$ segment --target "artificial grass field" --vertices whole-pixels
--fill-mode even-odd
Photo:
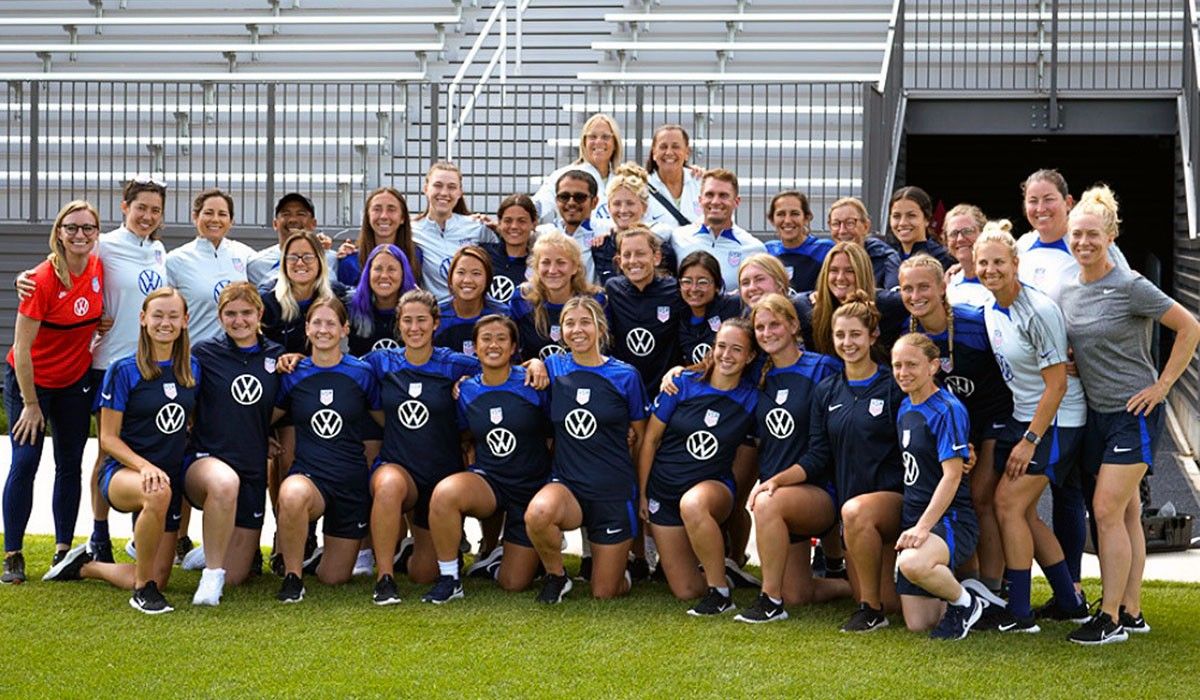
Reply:
[[[887,697],[1165,698],[1194,696],[1197,687],[1196,662],[1200,657],[1200,585],[1159,582],[1146,585],[1143,609],[1154,631],[1121,644],[1087,648],[1065,642],[1070,623],[1046,623],[1039,635],[974,634],[960,642],[937,642],[904,630],[899,616],[890,616],[891,627],[866,635],[845,635],[836,630],[854,608],[849,601],[792,610],[788,621],[763,625],[736,624],[729,613],[717,619],[697,619],[660,584],[640,584],[625,600],[591,601],[580,583],[561,606],[539,606],[534,591],[508,595],[487,581],[467,580],[466,598],[440,607],[418,602],[426,587],[400,581],[403,604],[380,608],[369,603],[374,579],[363,577],[333,589],[306,577],[307,595],[300,605],[284,606],[273,600],[280,581],[268,573],[242,587],[227,587],[219,608],[196,608],[190,602],[199,574],[176,569],[166,593],[176,612],[148,617],[128,607],[129,594],[98,582],[42,583],[52,550],[52,537],[28,537],[25,549],[29,583],[0,587],[0,697],[33,697],[497,697]],[[740,590],[733,596],[740,607],[751,603],[757,591]],[[1033,596],[1040,603],[1049,590],[1039,581]],[[1095,596],[1100,584],[1092,579],[1084,585]]]

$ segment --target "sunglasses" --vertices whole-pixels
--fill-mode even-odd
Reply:
[[[561,192],[556,195],[557,201],[562,203],[573,202],[577,204],[581,204],[591,198],[590,194],[579,192],[570,193],[568,192]]]

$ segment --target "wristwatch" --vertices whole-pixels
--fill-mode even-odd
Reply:
[[[1042,438],[1038,435],[1031,431],[1027,431],[1023,434],[1023,439],[1035,446],[1039,445]]]

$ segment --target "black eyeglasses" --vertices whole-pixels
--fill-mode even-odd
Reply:
[[[99,231],[99,227],[95,225],[89,224],[80,225],[76,224],[62,224],[59,228],[70,236],[73,236],[80,232],[84,233],[87,237],[95,234]]]
[[[577,204],[581,204],[591,198],[589,194],[580,192],[561,192],[556,195],[557,201],[562,203],[573,202]]]
[[[311,253],[299,254],[301,255],[293,254],[289,254],[285,256],[285,261],[289,264],[303,263],[306,265],[310,265],[316,262],[317,256]]]

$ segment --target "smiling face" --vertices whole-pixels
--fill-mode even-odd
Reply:
[[[403,305],[398,316],[397,322],[401,337],[406,347],[411,350],[422,350],[429,346],[432,340],[437,324],[428,306],[422,303],[410,302]]]
[[[787,294],[786,289],[780,289],[777,283],[763,268],[753,264],[743,266],[739,276],[739,293],[745,303],[751,307],[767,294],[774,293]]]
[[[449,218],[462,195],[462,185],[460,176],[458,172],[439,168],[431,171],[427,179],[424,191],[428,201],[431,214],[439,220]]]
[[[686,142],[683,132],[677,129],[664,129],[655,136],[651,148],[651,152],[658,170],[669,175],[680,173],[690,154],[690,150]]]
[[[568,350],[579,355],[588,354],[598,351],[600,334],[600,329],[591,312],[583,306],[577,306],[564,312],[560,318],[560,322],[563,340]]]
[[[1061,238],[1067,231],[1069,213],[1075,202],[1069,195],[1064,197],[1054,184],[1046,180],[1036,180],[1027,184],[1024,199],[1024,212],[1030,224],[1043,238],[1053,241]]]
[[[811,217],[806,215],[799,197],[787,196],[776,199],[771,217],[771,222],[783,244],[788,247],[795,247],[801,244],[809,233]]]
[[[900,287],[901,297],[905,307],[912,316],[919,319],[923,318],[937,309],[943,308],[943,300],[945,289],[943,279],[930,267],[922,265],[902,268],[900,275]]]
[[[318,306],[309,316],[306,322],[306,335],[314,351],[330,351],[339,348],[341,340],[349,334],[349,324],[343,324],[334,310],[327,306]]]
[[[499,232],[505,243],[510,246],[517,247],[526,246],[534,229],[534,223],[529,214],[522,206],[510,206],[501,213],[499,224]]]
[[[587,219],[598,202],[598,198],[591,195],[588,183],[573,177],[564,177],[557,182],[556,201],[559,214],[565,224],[572,227],[578,226]]]
[[[714,341],[712,353],[715,375],[736,380],[740,377],[745,368],[753,359],[754,354],[752,340],[742,329],[735,326],[723,325],[719,330]]]
[[[860,319],[849,315],[840,315],[833,320],[833,333],[834,347],[837,354],[845,363],[849,364],[861,362],[870,359],[870,347],[873,339],[872,335]]]
[[[58,228],[57,235],[66,255],[86,256],[93,250],[99,233],[99,224],[88,209],[79,209],[64,216]]]
[[[619,252],[620,268],[623,274],[634,284],[640,286],[646,284],[654,278],[654,270],[661,261],[661,253],[654,250],[645,235],[635,235],[622,238]]]
[[[914,243],[926,240],[929,222],[921,208],[914,201],[907,199],[901,199],[891,203],[890,214],[890,223],[893,234],[903,244],[908,246]]]
[[[716,282],[707,269],[700,265],[693,265],[682,271],[679,281],[679,287],[682,298],[693,310],[702,312],[715,297],[717,292]]]
[[[487,288],[487,274],[482,262],[469,255],[462,255],[451,272],[449,284],[451,293],[455,298],[465,302],[473,302],[481,298]]]
[[[978,246],[975,252],[975,263],[977,276],[985,288],[994,293],[1010,288],[1016,284],[1018,265],[1018,260],[1012,253],[1008,246],[1000,242],[994,241],[989,241]]]
[[[961,263],[971,260],[973,255],[973,245],[981,232],[973,217],[966,215],[957,215],[946,220],[944,228],[946,235],[947,246],[952,255]]]
[[[1115,238],[1104,230],[1104,223],[1099,216],[1088,213],[1080,213],[1069,218],[1068,244],[1071,252],[1082,268],[1106,261],[1108,257],[1108,248]]]
[[[756,340],[763,351],[769,355],[774,355],[790,347],[795,347],[799,328],[798,322],[776,314],[764,307],[755,311],[753,319]]]
[[[539,256],[536,263],[536,268],[540,279],[548,291],[553,293],[570,291],[572,277],[577,273],[578,268],[573,259],[556,246],[548,246]]]
[[[125,228],[142,238],[146,238],[159,229],[162,224],[164,203],[162,196],[155,192],[144,191],[138,193],[132,202],[121,201],[121,208],[125,218],[124,223]]]
[[[892,368],[894,378],[901,390],[910,395],[925,390],[937,374],[939,367],[939,363],[937,359],[930,360],[920,349],[906,342],[901,341],[895,345],[892,352]]]
[[[233,224],[232,216],[228,204],[224,198],[219,196],[205,198],[201,205],[200,211],[193,214],[193,220],[198,234],[206,239],[218,244],[226,236]]]
[[[583,135],[584,145],[584,157],[592,165],[603,172],[607,169],[615,150],[615,135],[607,123],[602,120],[596,120]]]
[[[289,236],[291,232],[297,230],[310,231],[315,230],[316,224],[314,216],[304,205],[297,201],[288,201],[276,215],[273,221],[273,225],[282,243]]]
[[[389,299],[399,294],[403,280],[403,268],[400,262],[389,253],[383,252],[376,255],[371,264],[369,282],[372,293],[378,298]]]
[[[703,181],[700,200],[706,223],[717,234],[731,225],[734,213],[741,201],[733,184],[710,176]]]
[[[475,345],[476,353],[482,366],[489,369],[496,369],[509,366],[516,347],[515,341],[507,325],[499,322],[492,322],[479,327],[475,333]]]
[[[399,227],[405,223],[404,209],[401,203],[391,194],[387,192],[382,192],[373,196],[368,205],[367,212],[369,225],[375,233],[376,245],[388,243],[395,243]]]
[[[188,319],[182,298],[176,294],[157,298],[150,301],[145,310],[140,313],[140,325],[145,328],[153,342],[165,345],[169,345],[175,342],[186,327]]]
[[[862,245],[868,233],[869,222],[856,207],[849,205],[843,205],[829,212],[829,225],[832,239],[837,242],[855,242]]]
[[[262,312],[251,303],[242,299],[234,299],[221,308],[219,318],[222,327],[228,336],[238,345],[248,345],[256,341],[261,322]]]
[[[642,221],[648,206],[634,193],[626,187],[618,187],[608,198],[609,211],[618,229],[626,229]]]
[[[840,302],[844,302],[849,295],[858,289],[857,278],[849,257],[845,252],[838,252],[830,258],[827,279],[831,294]]]
[[[308,241],[301,238],[293,241],[283,254],[284,272],[287,279],[294,284],[299,285],[310,284],[316,280],[319,270],[318,253]]]

